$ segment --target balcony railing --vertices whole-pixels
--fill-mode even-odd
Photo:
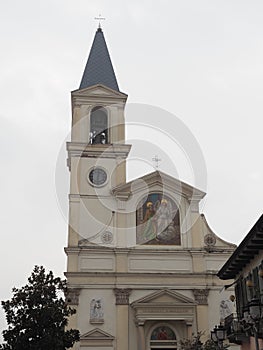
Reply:
[[[224,323],[225,329],[226,327],[227,337],[230,342],[238,344],[247,343],[249,342],[250,335],[248,331],[244,327],[244,326],[235,313],[231,314],[225,318]]]

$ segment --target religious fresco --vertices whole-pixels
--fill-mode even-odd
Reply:
[[[175,202],[168,197],[158,193],[151,193],[139,203],[136,215],[137,224],[136,241],[137,244],[162,245],[181,245],[179,217],[179,211]]]
[[[151,335],[151,340],[176,340],[176,338],[175,334],[172,330],[172,329],[166,326],[162,326],[155,328]]]

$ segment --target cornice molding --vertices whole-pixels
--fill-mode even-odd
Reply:
[[[132,145],[120,144],[101,144],[91,145],[86,143],[76,142],[67,142],[67,149],[69,158],[73,157],[77,157],[108,158],[117,158],[126,159],[130,151]]]

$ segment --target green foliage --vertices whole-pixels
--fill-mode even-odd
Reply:
[[[196,336],[195,334],[191,339],[186,339],[180,340],[180,349],[183,350],[200,350],[204,348],[202,348],[202,344],[200,340],[200,339],[203,334],[203,332],[198,332]]]
[[[219,347],[218,346],[213,340],[210,339],[206,341],[203,345],[202,350],[218,350]],[[220,349],[224,350],[230,347],[229,346],[228,344],[223,344],[222,348]]]
[[[4,344],[0,345],[0,350],[63,350],[72,347],[75,342],[79,340],[79,331],[74,329],[64,330],[68,322],[68,317],[76,313],[74,309],[67,307],[63,298],[66,288],[66,281],[54,277],[51,271],[46,273],[43,266],[35,266],[31,275],[28,279],[28,284],[19,289],[13,288],[13,296],[10,300],[2,301],[2,306],[5,312],[8,328],[3,331]]]
[[[180,350],[218,350],[219,348],[217,344],[212,340],[210,339],[208,340],[203,344],[200,339],[204,334],[204,332],[198,332],[196,336],[195,334],[192,339],[184,339],[180,341]],[[224,350],[228,348],[230,346],[228,345],[222,345],[224,346],[220,349]]]

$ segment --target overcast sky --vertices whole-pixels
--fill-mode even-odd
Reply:
[[[66,269],[66,260],[63,249],[67,239],[67,228],[64,208],[67,203],[67,176],[65,144],[70,128],[71,120],[70,91],[78,88],[97,26],[94,17],[101,13],[107,19],[102,23],[105,36],[121,91],[129,94],[129,103],[141,103],[162,108],[179,118],[196,138],[205,160],[207,175],[206,198],[201,207],[213,231],[222,238],[238,244],[262,213],[263,183],[262,143],[263,49],[263,1],[221,0],[148,1],[144,0],[125,1],[117,0],[47,0],[43,1],[23,0],[10,0],[1,3],[0,20],[1,34],[0,38],[1,54],[0,76],[1,160],[1,262],[0,266],[1,278],[0,300],[11,297],[11,288],[25,283],[35,264],[41,264],[61,277]],[[0,312],[0,329],[5,326]],[[180,176],[181,180],[188,182],[188,177]],[[165,171],[165,159],[160,169]],[[178,173],[185,174],[180,168]],[[56,185],[55,176],[60,184]]]

